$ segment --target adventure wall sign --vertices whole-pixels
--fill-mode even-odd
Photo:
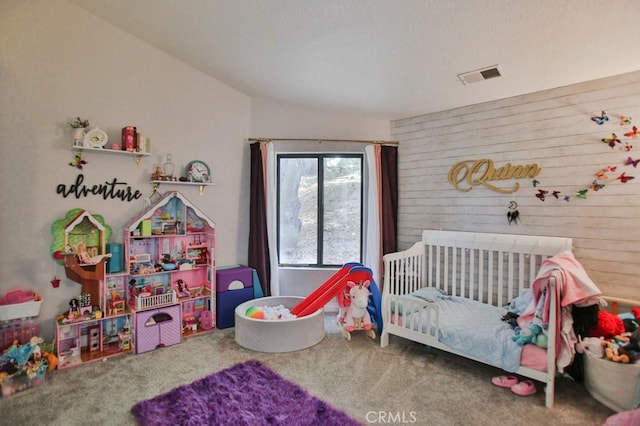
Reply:
[[[118,199],[129,202],[133,200],[138,199],[143,195],[139,190],[133,191],[131,187],[125,182],[118,182],[116,177],[109,181],[107,181],[103,184],[98,184],[90,186],[83,184],[84,180],[84,174],[79,174],[76,179],[75,183],[68,186],[64,184],[58,184],[56,192],[66,198],[71,194],[77,199],[91,195],[100,196],[104,199]]]
[[[505,181],[529,178],[530,179],[535,177],[540,173],[541,169],[537,164],[521,165],[514,165],[508,163],[502,167],[496,168],[492,160],[488,159],[481,159],[479,160],[465,160],[457,163],[452,166],[449,171],[448,178],[449,182],[458,190],[464,192],[468,192],[475,186],[482,185],[494,191],[501,193],[512,193],[517,191],[520,187],[519,182],[499,184]],[[508,185],[512,187],[505,187]]]

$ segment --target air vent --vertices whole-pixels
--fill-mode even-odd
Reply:
[[[502,75],[502,71],[498,65],[493,66],[489,67],[465,73],[459,74],[458,77],[464,85],[465,85],[503,76]]]

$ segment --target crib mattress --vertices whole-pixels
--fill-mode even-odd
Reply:
[[[507,323],[501,319],[507,311],[503,308],[497,307],[460,297],[453,296],[438,301],[437,303],[440,307],[440,319],[439,342],[464,355],[475,358],[483,362],[503,369],[508,372],[515,372],[521,365],[523,347],[516,344],[512,339],[515,334],[514,329]],[[427,333],[426,311],[422,311],[408,314],[405,320],[410,320],[411,315],[421,315],[422,333]],[[527,362],[539,363],[540,358],[544,359],[546,351],[537,348],[527,352],[536,359]]]

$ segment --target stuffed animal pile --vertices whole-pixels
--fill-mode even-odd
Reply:
[[[588,338],[583,340],[583,346],[593,354],[598,355],[611,361],[621,363],[634,363],[640,359],[640,308],[633,307],[630,313],[617,315],[604,311],[598,312],[598,324],[589,330],[588,334]]]

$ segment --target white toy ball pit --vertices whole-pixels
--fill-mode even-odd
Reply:
[[[325,334],[324,323],[324,307],[308,316],[281,320],[267,320],[251,318],[244,315],[249,307],[277,306],[281,305],[291,309],[303,300],[303,297],[287,296],[271,296],[252,300],[239,304],[235,310],[235,340],[240,346],[254,351],[272,353],[292,352],[308,348],[317,344],[323,339]]]

